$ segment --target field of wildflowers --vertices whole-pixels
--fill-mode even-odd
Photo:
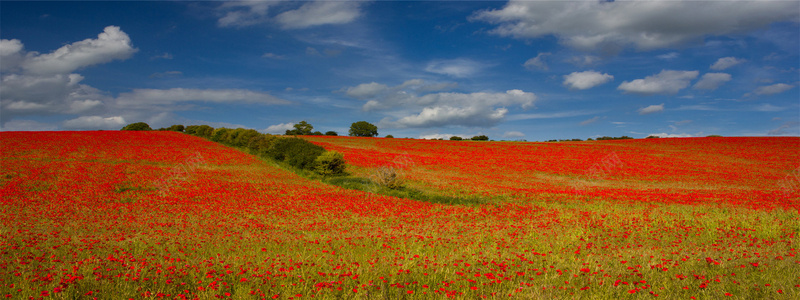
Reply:
[[[353,174],[366,174],[380,166],[400,167],[408,185],[448,194],[479,194],[489,199],[482,205],[441,205],[347,190],[306,179],[243,152],[180,132],[0,132],[0,297],[23,299],[412,299],[582,298],[605,299],[661,297],[691,299],[795,299],[800,298],[800,260],[797,256],[800,211],[798,138],[718,138],[638,140],[545,144],[539,143],[464,142],[334,137],[308,138],[323,147],[343,153]]]

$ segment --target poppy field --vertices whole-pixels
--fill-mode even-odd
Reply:
[[[619,299],[659,298],[678,299],[800,299],[800,259],[798,250],[800,219],[800,138],[701,138],[552,143],[464,142],[338,137],[306,137],[314,143],[345,154],[349,173],[366,176],[380,165],[398,168],[413,188],[443,194],[480,197],[485,202],[474,205],[447,205],[409,200],[331,186],[287,171],[266,160],[204,139],[177,132],[100,131],[94,132],[0,132],[0,297],[12,299],[538,299],[548,298]]]

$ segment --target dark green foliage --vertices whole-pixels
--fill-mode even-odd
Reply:
[[[660,136],[652,135],[648,136],[647,135],[646,139],[659,138],[660,138]]]
[[[335,151],[327,151],[315,159],[314,171],[319,174],[325,176],[342,174],[345,170],[346,165],[343,154]]]
[[[137,123],[132,123],[127,125],[120,130],[127,131],[151,131],[152,129],[147,123],[143,122],[135,122]]]
[[[295,129],[291,130],[286,130],[285,135],[310,135],[312,134],[313,126],[305,121],[302,121],[297,124],[293,125]]]
[[[275,136],[267,134],[260,134],[250,139],[246,147],[251,150],[255,154],[259,156],[267,156],[267,151],[270,147],[272,143],[276,138]]]
[[[377,126],[374,125],[365,121],[361,121],[352,123],[349,131],[349,136],[364,137],[374,137],[378,135]]]
[[[171,131],[183,132],[185,129],[184,125],[173,125],[167,128],[166,129],[166,130]]]
[[[186,127],[185,126],[184,133],[186,133],[192,135],[198,136],[199,137],[210,138],[214,130],[214,128],[207,125],[191,125]]]
[[[237,128],[231,132],[228,136],[227,140],[225,143],[231,146],[238,147],[247,147],[252,139],[262,134],[257,131],[250,129]]]
[[[309,135],[316,136],[322,136],[323,134],[322,132],[318,131],[315,131]]]
[[[385,138],[394,138],[393,135],[386,135]]]
[[[267,151],[267,155],[272,158],[279,161],[283,161],[294,167],[301,169],[313,169],[316,158],[326,151],[324,148],[302,139],[296,138],[279,138],[275,140]]]
[[[484,135],[479,135],[481,136],[475,136],[471,138],[471,140],[476,141],[487,141],[489,140],[488,136]]]
[[[706,137],[723,137],[720,135],[709,135]]]
[[[338,133],[335,131],[328,131],[324,133],[326,134],[324,135],[329,136],[338,136]]]
[[[215,142],[221,143],[225,143],[228,139],[228,135],[231,133],[232,129],[226,128],[218,128],[214,129],[210,137],[211,140]]]
[[[628,136],[616,137],[612,137],[604,136],[596,139],[597,140],[618,140],[629,139],[633,139],[633,138]]]
[[[463,140],[463,138],[458,136],[452,136],[448,139],[455,141],[459,141]]]

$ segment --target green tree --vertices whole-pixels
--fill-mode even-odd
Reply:
[[[448,139],[455,141],[459,141],[463,140],[463,138],[458,136],[452,136]]]
[[[292,130],[287,130],[285,134],[288,135],[310,135],[312,134],[313,126],[305,121],[301,121],[293,126],[295,128]]]
[[[329,136],[338,136],[338,133],[335,131],[328,131],[324,133],[326,134],[324,135]]]
[[[374,137],[378,135],[377,126],[374,125],[365,121],[359,121],[352,124],[349,131],[349,136],[364,137]]]
[[[120,130],[127,131],[152,131],[152,129],[147,123],[143,122],[135,122],[137,123],[132,123],[127,125]]]
[[[394,138],[393,135],[386,135],[385,138]]]

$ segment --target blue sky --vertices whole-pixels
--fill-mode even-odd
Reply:
[[[351,123],[363,120],[378,125],[380,135],[421,138],[486,135],[495,140],[539,140],[609,136],[754,136],[800,136],[800,1],[416,1],[401,1],[97,2],[0,2],[0,7],[0,129],[5,130],[79,130],[118,129],[129,123],[143,121],[157,128],[175,124],[254,128],[263,132],[281,133],[303,119],[322,132],[333,130],[345,135]]]

